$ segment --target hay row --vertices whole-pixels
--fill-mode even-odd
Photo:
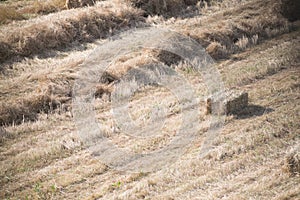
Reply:
[[[64,47],[75,41],[84,42],[90,42],[96,39],[105,37],[115,32],[121,28],[130,27],[136,22],[144,19],[141,16],[141,11],[135,9],[123,4],[112,3],[100,4],[96,6],[72,10],[68,10],[56,13],[30,20],[8,25],[2,28],[0,32],[0,63],[15,56],[27,56],[45,51],[51,49],[57,49],[61,47]]]
[[[144,10],[146,15],[162,15],[167,17],[179,15],[182,10],[186,7],[190,5],[196,5],[198,1],[196,0],[125,0],[128,2],[132,5],[141,9]]]
[[[53,78],[48,76],[46,79],[47,71],[45,71],[43,75],[42,71],[35,72],[32,76],[20,77],[12,79],[7,78],[8,85],[3,84],[1,88],[3,96],[0,99],[0,126],[4,125],[19,124],[28,121],[35,121],[38,117],[38,113],[51,113],[57,109],[58,112],[62,111],[66,111],[70,108],[68,102],[70,102],[72,94],[72,87],[74,76],[72,73],[72,67],[71,63],[67,63],[66,66],[70,72],[69,74],[63,70],[56,72],[53,69],[52,74]]]
[[[28,121],[35,121],[37,118],[39,113],[51,113],[57,109],[61,109],[58,111],[65,111],[69,109],[68,105],[65,104],[70,102],[71,98],[67,93],[71,93],[66,91],[65,90],[65,94],[59,95],[55,95],[47,93],[41,94],[31,95],[15,100],[11,100],[7,102],[0,102],[0,126],[15,124],[19,124]]]
[[[16,125],[24,122],[37,120],[40,113],[49,113],[58,112],[58,113],[70,111],[71,107],[72,91],[73,85],[77,75],[75,74],[82,61],[75,62],[71,61],[60,67],[58,71],[53,70],[51,76],[46,76],[49,75],[47,71],[38,75],[27,76],[26,79],[21,78],[12,80],[9,81],[16,81],[8,87],[3,85],[1,93],[3,94],[0,99],[0,126],[3,126],[15,124]],[[107,72],[102,77],[101,82],[96,86],[95,97],[100,98],[105,94],[111,95],[113,81],[119,78],[111,72]],[[23,91],[20,93],[26,93],[22,95],[19,95],[21,87]]]
[[[21,20],[25,19],[25,17],[17,11],[14,9],[7,7],[1,6],[0,4],[0,25],[8,23],[9,21],[16,20]]]
[[[6,103],[1,103],[0,106],[0,125],[19,124],[23,122],[28,121],[36,120],[37,118],[37,114],[40,112],[48,112],[52,107],[53,109],[57,107],[56,103],[52,100],[50,96],[44,95],[38,95],[25,100],[21,99],[22,100]]]
[[[291,25],[286,18],[282,16],[277,8],[283,5],[280,3],[276,3],[272,0],[267,1],[260,1],[252,2],[242,5],[239,7],[224,11],[211,16],[200,18],[196,20],[182,20],[175,23],[175,29],[186,35],[188,35],[200,43],[214,59],[220,59],[227,58],[229,55],[240,52],[251,46],[253,46],[262,41],[282,34],[290,31]]]
[[[292,29],[292,25],[285,16],[280,11],[286,4],[283,2],[274,2],[274,0],[269,0],[265,1],[256,1],[243,4],[236,8],[227,9],[207,16],[196,17],[167,22],[167,27],[178,32],[188,36],[194,39],[201,44],[212,57],[217,60],[227,58],[233,54],[241,52],[250,47],[254,46],[258,43],[288,32]],[[168,52],[161,51],[154,54],[159,60],[168,65],[175,64],[179,62],[181,58]]]

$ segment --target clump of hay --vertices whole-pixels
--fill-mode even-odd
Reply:
[[[134,6],[140,8],[145,11],[147,15],[157,15],[170,16],[174,16],[178,15],[183,8],[190,5],[196,5],[197,1],[198,0],[126,0],[129,2]]]
[[[296,148],[292,149],[286,157],[285,156],[284,164],[283,168],[285,172],[286,172],[292,176],[298,175],[299,177],[300,173],[300,146],[299,144]]]
[[[219,43],[217,42],[213,42],[211,43],[207,46],[206,50],[210,55],[211,56],[215,59],[220,59],[227,58],[228,56],[228,52],[226,51],[226,47],[225,47]]]

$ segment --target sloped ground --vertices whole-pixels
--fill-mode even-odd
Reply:
[[[205,137],[206,127],[197,131],[198,136],[183,157],[162,170],[149,173],[142,172],[138,173],[116,171],[95,158],[84,148],[76,134],[77,130],[73,121],[71,108],[72,86],[81,64],[89,53],[108,36],[90,43],[81,40],[68,44],[60,50],[41,49],[34,56],[23,59],[12,54],[1,65],[2,72],[0,82],[0,134],[0,198],[6,199],[170,199],[300,199],[300,183],[299,172],[291,173],[287,158],[291,150],[299,148],[300,89],[299,85],[300,75],[299,66],[300,30],[296,23],[291,23],[275,14],[271,6],[265,6],[272,1],[243,1],[239,8],[234,8],[236,1],[224,1],[223,4],[202,9],[202,16],[195,12],[193,17],[165,19],[161,17],[133,18],[140,22],[139,26],[148,26],[152,24],[173,29],[190,36],[200,42],[217,61],[217,65],[227,88],[248,91],[250,99],[249,106],[236,116],[226,116],[226,123],[219,137],[214,140],[214,148],[205,158],[199,159],[199,149]],[[161,137],[147,140],[122,140],[123,135],[115,135],[115,124],[110,112],[111,104],[109,95],[113,88],[114,81],[131,68],[140,66],[146,63],[163,62],[167,63],[175,57],[160,57],[158,52],[145,51],[122,58],[111,67],[105,80],[101,85],[96,101],[97,118],[101,122],[106,133],[116,144],[130,147],[135,151],[147,152],[165,145],[176,130],[181,112],[174,97],[166,89],[149,87],[132,97],[130,104],[132,117],[142,126],[147,118],[148,108],[153,104],[166,107],[169,115]],[[174,62],[173,67],[184,74],[200,95],[205,90],[203,82],[193,72],[187,63]],[[140,15],[132,7],[126,11],[135,15],[121,15],[117,23],[121,23],[129,16]],[[114,16],[108,0],[105,16]],[[115,25],[116,32],[121,31],[127,26]],[[78,9],[78,13],[83,13],[94,7]],[[7,24],[6,30],[15,30]],[[36,24],[35,19],[27,23]],[[115,6],[124,6],[111,2]],[[202,115],[203,121],[208,116]]]

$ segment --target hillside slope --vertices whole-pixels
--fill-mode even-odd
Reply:
[[[214,1],[209,5],[189,5],[173,16],[146,16],[142,10],[125,1],[110,0],[98,2],[95,6],[63,11],[37,17],[33,19],[10,23],[1,25],[0,38],[0,199],[7,199],[261,199],[300,199],[300,126],[299,122],[300,116],[300,30],[299,21],[288,19],[279,11],[282,4],[269,0],[265,1],[249,0],[238,1],[234,0]],[[213,140],[213,148],[204,158],[199,158],[200,148],[206,138],[207,125],[195,130],[196,138],[180,158],[159,170],[148,172],[118,171],[93,155],[79,139],[72,109],[73,86],[84,61],[98,46],[111,41],[118,41],[116,34],[128,30],[148,26],[170,29],[183,34],[199,42],[215,60],[226,89],[244,91],[249,93],[249,105],[237,114],[226,116],[225,123],[218,137]],[[160,136],[149,139],[129,138],[119,130],[111,111],[113,105],[110,96],[120,78],[131,69],[138,68],[147,64],[165,64],[183,75],[195,89],[197,94],[206,94],[205,83],[193,70],[191,66],[174,55],[161,51],[155,51],[147,49],[123,56],[111,65],[96,89],[95,107],[97,120],[102,124],[103,131],[114,143],[138,152],[150,152],[164,146],[176,134],[182,112],[178,107],[178,101],[170,91],[162,87],[149,86],[135,94],[130,100],[129,108],[131,116],[140,126],[145,125],[149,116],[149,107],[159,106],[166,108],[168,115]],[[205,123],[210,117],[204,114],[205,105],[200,105],[200,117]]]

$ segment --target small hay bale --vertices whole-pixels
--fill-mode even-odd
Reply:
[[[300,145],[298,145],[298,146],[290,151],[286,157],[285,156],[283,170],[289,174],[289,175],[293,176],[300,175]]]
[[[218,113],[217,109],[220,104],[219,103],[223,104],[224,110],[225,111],[221,111],[221,114],[225,114],[227,115],[232,114],[236,114],[248,106],[248,93],[244,92],[230,91],[226,91],[224,97],[225,97],[224,100],[217,99],[220,97],[211,97],[207,98],[206,103],[206,114],[211,114]]]
[[[235,93],[233,92],[234,93],[229,93],[227,97],[226,98],[225,102],[226,108],[226,114],[235,114],[242,110],[243,109],[248,106],[248,93],[244,92]]]

